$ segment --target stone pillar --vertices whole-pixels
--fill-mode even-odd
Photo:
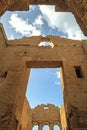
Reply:
[[[81,59],[80,57],[79,59],[80,56],[78,56],[78,52],[77,50],[74,52],[76,55],[76,59],[78,59],[78,63],[77,64],[74,58],[73,62],[69,63],[69,64],[65,62],[63,64],[63,74],[64,78],[63,76],[64,86],[63,90],[64,100],[64,106],[65,116],[67,124],[67,126],[68,130],[73,129],[82,128],[80,129],[87,128],[87,123],[85,114],[86,116],[87,114],[87,105],[86,101],[87,99],[87,95],[85,94],[84,93],[87,88],[86,87],[87,81],[86,77],[87,73],[86,66],[87,66],[86,64],[87,60],[85,59],[85,55],[81,55]],[[82,72],[79,78],[78,74],[77,76],[76,68],[75,68],[76,66],[79,73]],[[80,49],[79,48],[79,53],[83,54],[82,53],[82,50]],[[84,59],[84,64],[82,64],[82,60]],[[81,76],[84,75],[84,77]],[[64,123],[63,124],[64,126]]]
[[[3,54],[3,50],[1,49],[4,48],[7,46],[7,40],[4,29],[2,24],[0,22],[0,52]],[[1,54],[0,53],[0,55],[1,55]],[[2,51],[2,52],[1,52],[1,51]]]
[[[14,62],[15,66],[14,68],[13,63],[9,68],[9,70],[7,70],[7,66],[5,69],[0,70],[0,99],[0,129],[3,130],[9,130],[13,129],[11,130],[16,130],[19,122],[20,122],[21,118],[21,115],[23,107],[25,97],[26,89],[26,85],[27,87],[26,82],[27,84],[26,77],[27,79],[26,75],[27,71],[26,73],[26,66],[22,66],[21,68],[20,64],[18,67]],[[14,61],[16,61],[15,58]],[[16,64],[18,62],[17,60]]]
[[[54,125],[51,123],[49,127],[50,127],[50,130],[54,130]]]
[[[42,130],[43,126],[43,124],[41,123],[39,123],[38,128],[38,130]]]

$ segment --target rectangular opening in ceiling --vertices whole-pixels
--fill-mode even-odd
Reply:
[[[3,25],[5,29],[6,34],[9,40],[10,39],[17,39],[25,37],[38,36],[42,35],[43,36],[51,35],[56,36],[64,37],[65,38],[81,40],[82,39],[87,39],[87,37],[85,37],[80,29],[80,28],[76,22],[76,21],[73,14],[69,12],[61,12],[61,10],[57,11],[59,10],[58,4],[56,10],[57,12],[55,12],[55,6],[53,5],[30,5],[30,7],[28,11],[8,11],[3,14],[5,15],[2,15],[0,20]],[[66,18],[67,16],[67,20]],[[64,7],[63,8],[64,10]]]

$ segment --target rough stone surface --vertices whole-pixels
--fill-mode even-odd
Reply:
[[[26,98],[25,96],[25,99],[22,112],[21,123],[20,122],[19,127],[22,126],[20,127],[24,130],[32,130],[32,111]]]
[[[40,123],[44,126],[45,125],[49,125],[49,127],[51,123],[54,125],[59,125],[61,127],[60,113],[60,109],[57,107],[51,104],[46,104],[48,105],[41,104],[43,105],[39,105],[33,109],[32,110],[32,119],[33,125],[39,125]]]
[[[65,108],[64,104],[63,104],[60,110],[60,116],[61,124],[61,128],[64,130],[64,129],[67,130],[68,129],[66,116],[65,109]]]

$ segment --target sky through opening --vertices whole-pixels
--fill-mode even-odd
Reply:
[[[38,105],[39,104],[53,104],[59,107],[61,107],[63,101],[62,90],[61,84],[60,73],[60,69],[56,68],[52,69],[54,68],[50,69],[52,68],[47,68],[43,69],[41,68],[39,69],[31,69],[29,80],[28,82],[26,95],[29,101],[31,107],[34,107]]]
[[[80,29],[80,28],[76,22],[76,21],[73,14],[69,12],[55,12],[55,6],[39,5],[31,5],[29,11],[15,11],[11,12],[9,11],[5,12],[3,16],[0,18],[0,22],[2,22],[4,26],[6,34],[9,40],[10,39],[15,39],[23,37],[37,36],[41,35],[45,36],[49,35],[58,36],[71,39],[75,39],[79,40],[83,39],[87,39],[87,37],[85,37]]]

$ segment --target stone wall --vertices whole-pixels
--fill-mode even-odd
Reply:
[[[50,68],[61,67],[62,71],[63,90],[64,102],[65,112],[68,126],[68,130],[85,130],[87,127],[87,74],[87,41],[85,40],[81,41],[71,40],[54,36],[41,37],[41,36],[38,37],[24,38],[17,40],[6,40],[6,38],[2,27],[0,27],[0,39],[1,37],[0,44],[0,130],[16,130],[16,129],[18,125],[21,120],[23,109],[25,109],[24,104],[26,89],[28,79],[30,70],[30,68],[36,67],[37,68]],[[50,46],[46,47],[41,47],[37,45],[42,41],[48,41],[53,43],[54,45],[54,49]],[[24,125],[24,121],[22,120],[22,121]]]
[[[22,130],[32,130],[32,111],[26,98],[25,99],[22,112],[21,123],[20,123]],[[20,130],[20,129],[19,128],[19,130]]]
[[[25,96],[27,84],[28,74],[29,76],[29,70],[26,69],[26,65],[24,64],[19,63],[19,58],[14,57],[17,56],[8,52],[4,53],[7,49],[7,41],[5,35],[5,33],[3,31],[3,27],[0,26],[0,31],[1,29],[0,36],[1,40],[0,41],[0,130],[9,130],[7,129],[15,130],[17,127],[18,123],[21,119],[22,112]],[[12,55],[11,57],[9,56]],[[22,75],[23,73],[23,77]],[[13,60],[14,59],[16,60]]]
[[[68,128],[67,123],[66,114],[64,106],[64,104],[63,104],[60,110],[60,115],[61,125],[61,129],[63,130],[67,130]]]
[[[50,125],[52,122],[54,126],[55,125],[58,124],[61,128],[60,117],[60,109],[57,107],[51,104],[46,104],[48,105],[43,104],[42,105],[38,105],[38,106],[32,109],[32,119],[33,125],[38,125],[38,127],[41,122],[43,126],[46,125]]]

